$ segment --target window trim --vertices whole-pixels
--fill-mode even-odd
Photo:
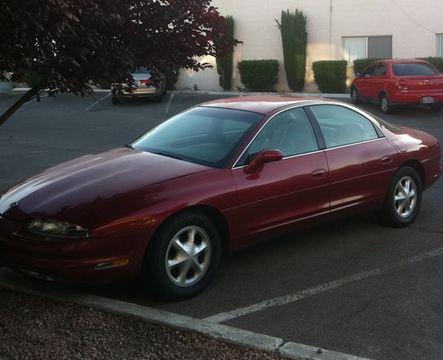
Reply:
[[[287,111],[298,108],[303,108],[305,111],[310,121],[312,120],[309,114],[310,109],[309,108],[313,106],[329,105],[342,107],[353,111],[367,119],[373,126],[378,137],[376,139],[366,140],[349,144],[337,146],[338,147],[328,148],[325,143],[325,148],[320,148],[319,144],[319,150],[306,153],[283,157],[282,161],[288,159],[327,151],[356,145],[386,139],[385,134],[379,126],[377,121],[364,112],[347,104],[336,102],[314,102],[310,104],[305,103],[293,105],[287,108],[281,109],[267,119],[261,127],[256,132],[252,138],[243,149],[231,166],[231,170],[241,169],[246,167],[249,165],[237,165],[239,161],[255,139],[261,132],[266,125],[275,117],[281,113]],[[313,120],[317,125],[315,126],[321,127],[313,114],[312,113]],[[316,138],[318,136],[314,126],[311,122]],[[323,135],[320,128],[321,140],[325,142]]]
[[[385,136],[383,132],[377,127],[375,123],[364,114],[359,111],[356,111],[355,109],[337,104],[316,104],[314,105],[309,105],[309,107],[320,106],[336,106],[345,108],[356,113],[360,115],[364,118],[368,120],[369,123],[371,123],[377,136],[376,138],[367,140],[358,141],[347,144],[334,146],[335,147],[328,147],[326,144],[326,140],[324,140],[325,142],[325,150],[329,150],[346,147],[358,144],[370,142],[385,138]],[[321,133],[324,138],[323,132],[319,123],[314,113],[310,110],[315,119],[315,120],[320,128]]]
[[[351,39],[360,38],[360,39],[364,38],[365,40],[365,55],[362,59],[370,59],[369,52],[369,39],[372,38],[385,38],[390,37],[391,39],[391,58],[393,57],[393,53],[394,37],[391,33],[391,35],[366,35],[346,36],[341,36],[341,47],[342,59],[347,61],[348,62],[348,66],[352,67],[353,65],[353,61],[347,59],[345,55],[345,39]]]

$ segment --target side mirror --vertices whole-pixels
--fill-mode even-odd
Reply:
[[[246,166],[244,171],[246,174],[250,174],[254,173],[258,171],[267,163],[279,161],[283,159],[283,155],[281,151],[280,150],[266,149],[268,150],[263,150],[256,155],[249,164],[250,165]]]

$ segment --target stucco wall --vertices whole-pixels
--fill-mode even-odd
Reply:
[[[280,70],[278,91],[288,91],[283,65],[283,58],[280,34],[275,22],[280,16],[282,10],[298,8],[306,13],[308,21],[308,32],[307,91],[315,90],[311,68],[312,62],[319,60],[342,59],[342,36],[360,36],[393,35],[393,57],[403,58],[431,56],[436,55],[436,33],[443,33],[443,0],[377,0],[332,0],[332,17],[330,10],[330,0],[214,0],[213,4],[219,8],[222,14],[233,16],[236,22],[236,37],[244,42],[235,49],[234,64],[243,59],[276,59],[280,61]],[[182,71],[176,88],[193,88],[196,83],[199,90],[220,90],[218,83],[218,76],[214,68],[196,73],[192,71]],[[238,72],[235,65],[234,80],[234,90],[242,86]],[[205,61],[215,64],[214,58],[206,57]]]

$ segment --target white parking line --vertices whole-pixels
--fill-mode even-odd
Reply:
[[[85,109],[87,111],[88,111],[94,107],[95,106],[99,104],[104,101],[104,100],[112,95],[112,93],[108,93],[108,94],[102,97],[92,104]]]
[[[332,281],[307,289],[291,294],[262,301],[252,305],[213,315],[204,319],[205,320],[214,323],[222,323],[243,316],[273,307],[280,306],[299,301],[342,286],[368,278],[380,275],[386,272],[391,271],[406,265],[420,262],[427,259],[443,255],[443,246],[434,250],[396,262],[392,264],[366,271],[361,272],[344,278]]]
[[[165,109],[164,113],[167,114],[169,113],[172,101],[174,99],[175,95],[175,93],[171,93],[167,104],[165,108]]]

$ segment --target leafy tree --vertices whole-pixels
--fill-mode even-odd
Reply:
[[[284,63],[288,85],[293,91],[302,91],[304,87],[306,70],[307,42],[307,38],[306,25],[307,19],[303,12],[298,10],[292,12],[288,11],[282,11],[280,22],[276,21],[281,33],[284,57]]]
[[[227,22],[211,4],[211,0],[32,0],[25,1],[1,0],[0,8],[0,81],[7,80],[5,73],[13,73],[13,80],[22,80],[25,74],[35,74],[32,79],[40,79],[37,83],[0,117],[0,126],[24,103],[46,89],[52,94],[56,92],[68,92],[78,95],[87,95],[93,92],[90,84],[104,82],[131,82],[130,71],[134,66],[145,66],[152,69],[156,73],[183,67],[198,70],[211,66],[207,63],[201,63],[196,59],[200,56],[217,54],[214,43],[226,32]]]
[[[217,71],[219,75],[219,82],[221,87],[225,90],[231,90],[232,86],[233,62],[233,58],[235,41],[234,32],[235,24],[234,20],[232,16],[227,16],[226,19],[228,24],[225,35],[220,38],[216,45],[217,53],[216,59],[217,67]]]

